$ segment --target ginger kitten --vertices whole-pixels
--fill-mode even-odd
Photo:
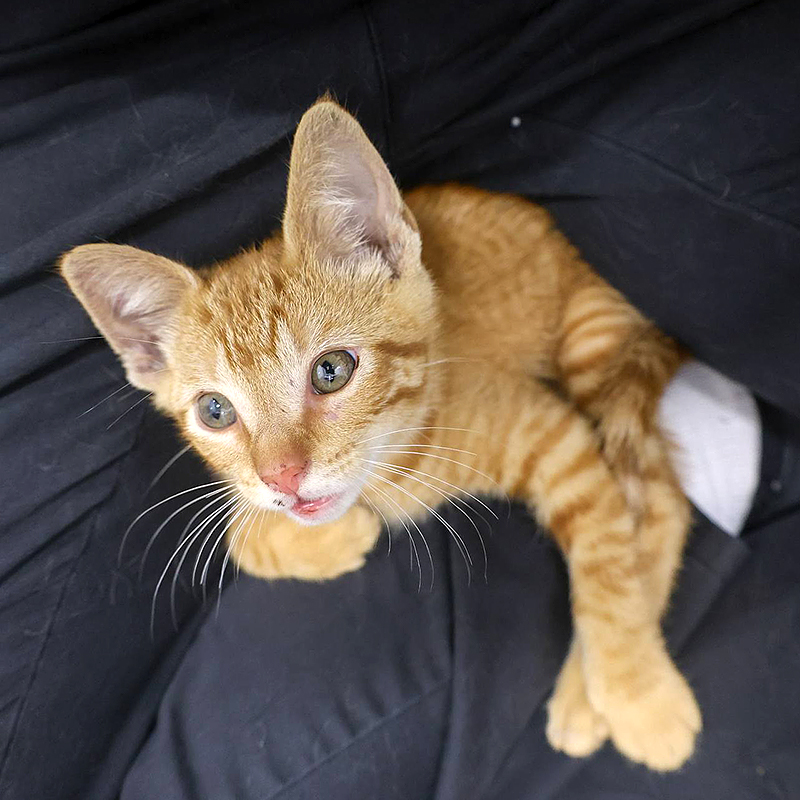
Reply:
[[[382,517],[410,529],[448,496],[509,495],[525,502],[560,545],[570,571],[574,638],[548,707],[547,737],[554,747],[576,757],[590,754],[610,736],[621,753],[656,770],[675,770],[691,755],[702,720],[692,692],[670,658],[660,628],[690,521],[689,507],[676,481],[654,414],[657,400],[680,360],[675,346],[588,267],[542,209],[520,198],[454,185],[424,187],[401,196],[388,170],[356,120],[327,98],[305,112],[294,139],[282,231],[259,246],[208,270],[194,271],[166,258],[125,246],[98,244],[77,247],[62,258],[63,275],[124,364],[130,383],[152,392],[155,405],[176,420],[186,438],[219,475],[232,481],[251,527],[230,525],[229,544],[235,560],[254,576],[326,579],[359,567],[378,537]]]

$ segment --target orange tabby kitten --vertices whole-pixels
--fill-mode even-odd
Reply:
[[[379,518],[412,526],[448,495],[509,495],[525,501],[556,539],[569,566],[575,637],[549,704],[548,741],[572,756],[587,756],[609,736],[623,754],[656,770],[676,769],[691,755],[702,718],[691,691],[667,653],[660,627],[691,516],[653,417],[657,400],[680,360],[674,346],[581,260],[544,210],[520,198],[452,185],[419,188],[403,197],[358,123],[335,103],[323,99],[303,116],[294,139],[282,233],[212,269],[196,272],[166,258],[123,246],[99,244],[77,247],[62,260],[62,274],[123,362],[131,383],[152,392],[156,405],[179,423],[184,435],[217,473],[232,480],[243,503],[284,513],[251,517],[252,536],[229,531],[234,558],[247,572],[266,577],[330,578],[360,566],[379,535]]]

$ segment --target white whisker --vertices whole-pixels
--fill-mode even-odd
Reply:
[[[429,587],[429,591],[433,590],[435,575],[435,568],[430,549],[426,538],[414,519],[410,514],[383,490],[378,487],[366,484],[364,488],[375,492],[387,502],[393,505],[398,511],[406,516],[418,533],[425,547],[428,556],[431,569],[431,579]],[[400,521],[407,533],[410,542],[410,546],[416,552],[416,546],[413,539],[413,535],[402,517],[398,516],[398,520]],[[422,577],[420,560],[417,553],[417,560],[419,571],[419,580],[418,591],[421,591]],[[368,475],[372,476],[371,471],[366,470],[362,470]]]
[[[241,551],[243,552],[245,548],[253,526],[258,519],[262,524],[265,510],[268,515],[275,513],[274,510],[270,509],[261,508],[259,512],[250,523],[241,546]],[[238,561],[236,563],[235,580],[238,580],[240,569],[240,565]]]
[[[383,519],[384,525],[387,531],[388,546],[387,551],[387,555],[391,555],[392,543],[391,527],[385,515],[381,509],[373,503],[369,497],[364,496],[364,499],[377,514]]]
[[[236,490],[231,487],[220,487],[197,498],[195,498],[182,505],[176,510],[171,513],[158,527],[155,532],[150,538],[143,552],[139,572],[139,580],[142,580],[146,560],[152,547],[161,531],[168,525],[170,521],[187,508],[210,497],[215,496],[213,500],[199,512],[221,500],[228,493]],[[222,497],[219,497],[220,493],[222,493]]]
[[[218,595],[216,609],[217,616],[219,611],[226,569],[236,543],[244,528],[252,519],[258,510],[258,506],[248,503],[249,507],[243,520],[241,520],[236,530],[230,538],[226,550],[221,569],[218,585]]]
[[[412,427],[394,430],[358,441],[353,444],[357,445],[395,434],[399,433],[415,431],[442,430],[447,431],[456,431],[483,435],[478,431],[461,428],[452,427],[430,426],[423,426],[421,427]]]
[[[147,399],[152,396],[153,392],[149,392],[141,398],[124,412],[117,417],[114,421],[107,426],[106,430],[108,430],[132,410]]]
[[[200,584],[202,588],[204,603],[206,596],[206,580],[214,555],[227,532],[248,509],[249,503],[246,499],[242,499],[242,502],[237,506],[235,510],[222,528],[222,530],[210,551],[200,578]]]
[[[224,513],[211,528],[202,542],[195,560],[191,575],[191,586],[194,586],[197,576],[197,571],[206,545],[210,542],[219,526],[225,524],[227,519]],[[234,498],[234,502],[229,512],[231,514],[237,511],[240,506],[246,501],[237,494]]]
[[[58,340],[50,340],[40,341],[39,344],[46,344],[67,343],[85,341],[104,339],[104,337],[99,335],[94,336],[80,337],[70,338]]]
[[[484,579],[488,581],[488,558],[483,537],[476,523],[463,507],[455,501],[463,502],[459,497],[453,493],[439,488],[413,475],[410,475],[392,465],[374,461],[368,459],[368,463],[372,464],[393,474],[413,480],[425,486],[438,494],[463,515],[467,519],[474,529],[479,539],[483,553],[484,559]],[[466,503],[466,508],[470,508]]]
[[[449,523],[434,509],[415,495],[404,488],[395,482],[378,474],[373,472],[372,477],[390,485],[417,502],[428,510],[453,536],[461,551],[467,566],[468,578],[468,582],[471,582],[471,574],[472,560],[470,555],[463,540],[453,526]]]
[[[419,444],[399,444],[379,445],[371,447],[370,450],[383,451],[392,448],[398,448],[415,447],[444,450],[445,451],[456,452],[473,456],[477,456],[477,453],[457,448],[431,444],[421,443]]]
[[[409,550],[409,570],[413,575],[414,563],[416,562],[419,577],[418,582],[418,592],[421,591],[422,581],[421,563],[420,561],[418,549],[409,529],[406,527],[407,532],[409,536],[410,549]],[[377,487],[365,485],[364,489],[368,488],[374,491],[377,491]],[[402,518],[398,518],[402,522],[403,522]],[[374,508],[378,509],[373,503]],[[390,543],[391,541],[391,534],[390,536]]]
[[[433,361],[420,365],[423,368],[445,363],[488,363],[483,359],[472,359],[460,357],[454,357],[450,358],[445,358]]]
[[[146,509],[137,516],[128,527],[123,535],[118,554],[118,566],[121,565],[122,552],[129,534],[138,521],[150,512],[167,502],[190,492],[202,490],[211,486],[216,486],[222,484],[232,484],[231,480],[218,480],[190,488],[173,494],[166,498],[157,502]]]
[[[200,585],[202,588],[203,604],[206,600],[206,580],[215,553],[225,537],[225,535],[247,509],[249,503],[246,499],[242,499],[243,500],[231,510],[231,516],[225,520],[219,535],[209,553],[202,573],[200,577]],[[223,588],[220,584],[220,594]],[[221,573],[220,578],[223,578]]]
[[[398,454],[405,455],[412,454],[444,461],[451,463],[466,469],[482,477],[501,490],[504,497],[508,500],[508,495],[495,480],[485,473],[460,461],[447,457],[422,451],[405,450],[398,450],[394,451],[389,449],[383,449],[381,453],[389,453],[394,452]]]
[[[186,445],[173,456],[169,460],[159,471],[153,479],[147,489],[145,495],[150,492],[167,471],[187,452],[191,449],[191,445]]]
[[[194,530],[179,543],[164,569],[155,588],[151,612],[151,619],[154,619],[157,594],[171,564],[183,549],[183,553],[177,565],[171,584],[170,603],[173,624],[177,626],[175,596],[178,577],[192,545],[207,526],[237,500],[238,494],[233,497],[226,499],[221,507],[216,509]]]
[[[77,418],[78,419],[89,413],[98,407],[109,399],[125,389],[125,388],[130,386],[130,382],[127,382],[115,390],[98,402],[80,414]]]
[[[370,462],[378,464],[385,464],[407,472],[425,476],[441,483],[465,495],[479,504],[493,516],[495,520],[499,519],[496,513],[484,502],[474,495],[460,487],[432,474],[416,469],[396,464],[389,464],[386,462]],[[481,517],[491,529],[491,524],[481,514]]]
[[[203,514],[206,510],[214,505],[219,501],[229,499],[230,493],[236,491],[236,486],[228,487],[227,494],[222,497],[216,498],[209,503],[202,507],[199,511],[195,512],[186,525],[178,538],[178,544],[182,543],[187,535],[187,533],[197,518]]]
[[[48,344],[65,343],[85,341],[98,340],[104,339],[106,337],[99,335],[93,336],[79,337],[56,340],[50,340],[42,341],[38,344]],[[159,343],[154,341],[132,338],[134,337],[118,337],[118,338],[127,340],[140,342],[159,346]]]

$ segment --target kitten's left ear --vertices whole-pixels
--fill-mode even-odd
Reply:
[[[400,273],[406,258],[419,258],[420,241],[415,220],[406,205],[385,163],[356,120],[335,102],[325,99],[318,102],[305,113],[298,126],[292,150],[283,230],[285,242],[294,256],[351,260],[370,253],[378,253],[390,273],[395,277]]]
[[[169,259],[128,246],[104,244],[78,246],[64,255],[60,265],[63,276],[98,328],[121,359],[131,384],[139,388],[156,392],[164,383],[168,359],[167,354],[177,331],[177,310],[186,292],[198,283],[192,270]]]

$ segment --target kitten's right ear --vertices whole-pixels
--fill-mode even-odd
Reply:
[[[97,327],[121,359],[131,385],[154,392],[163,384],[167,362],[167,352],[175,336],[177,325],[176,312],[185,293],[198,283],[192,270],[169,259],[128,246],[104,244],[93,244],[76,247],[61,258],[60,269],[70,288],[81,302]]]

